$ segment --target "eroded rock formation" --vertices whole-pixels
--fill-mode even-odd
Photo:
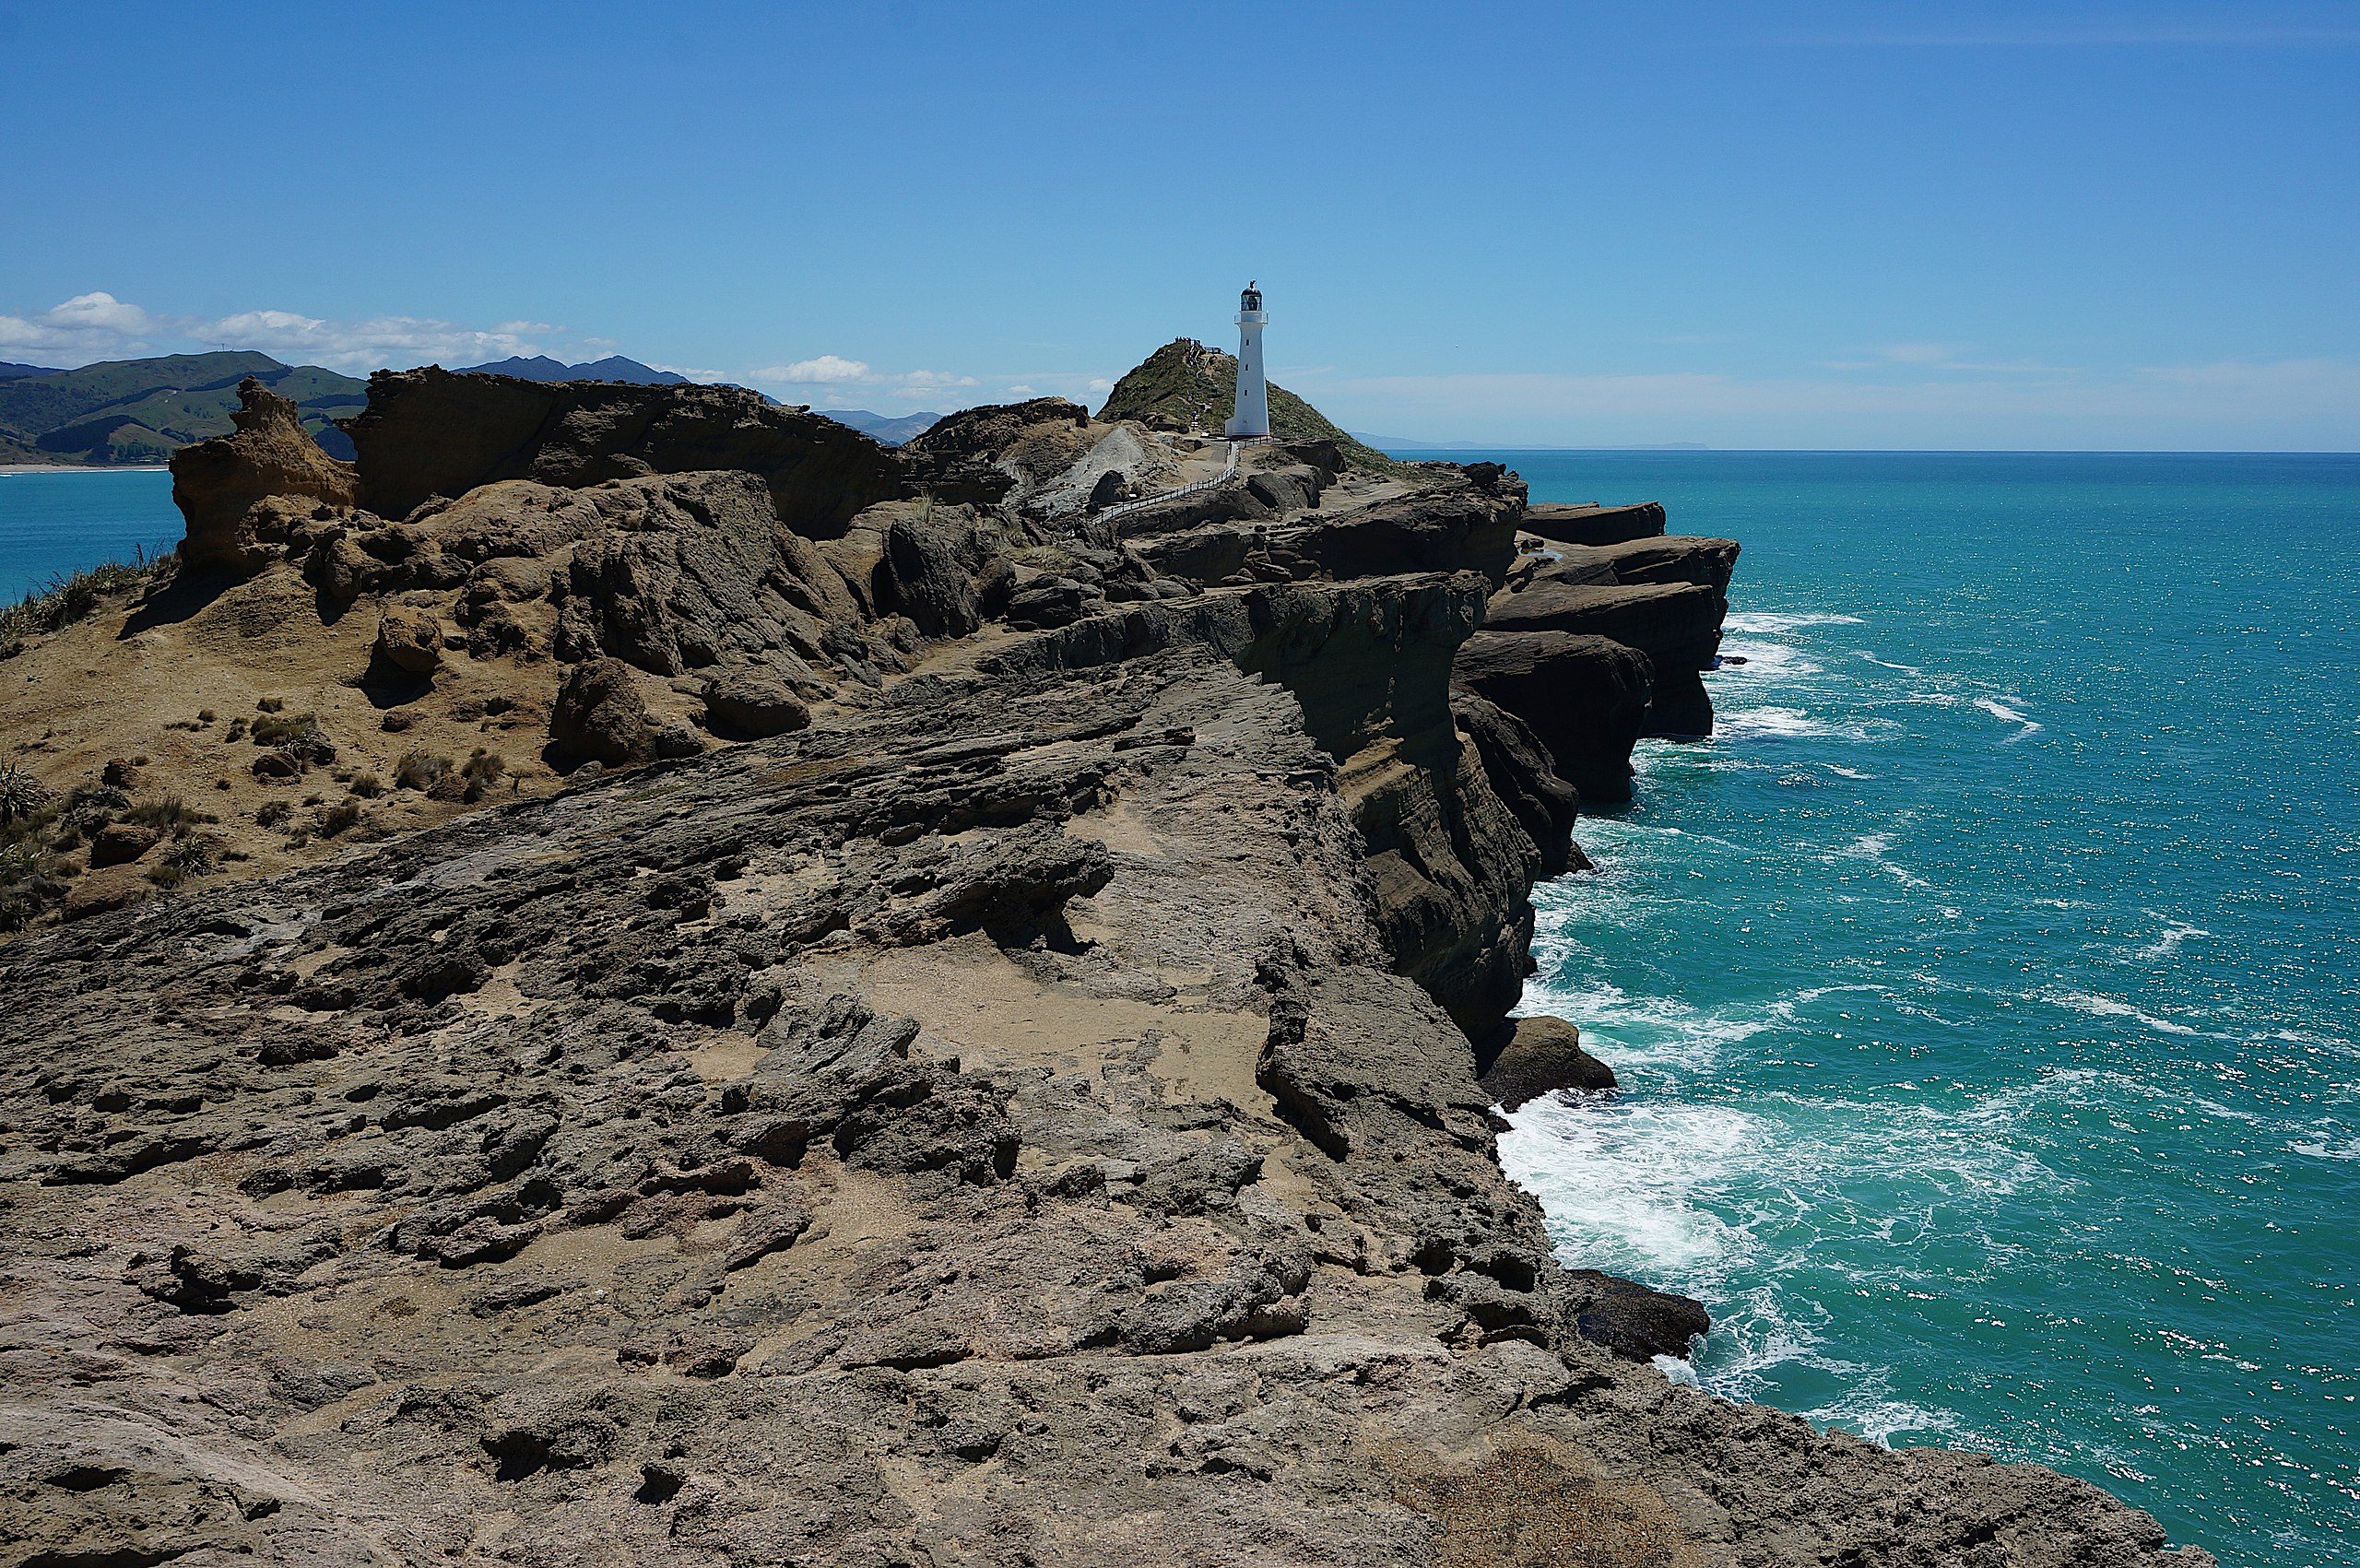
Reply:
[[[232,413],[235,432],[183,447],[172,456],[173,499],[188,524],[179,556],[191,572],[250,571],[263,563],[301,519],[347,513],[359,499],[359,480],[353,466],[331,459],[303,428],[299,407],[249,376],[239,384],[240,407]]]
[[[1893,1453],[1671,1384],[1650,1364],[1706,1327],[1697,1303],[1558,1263],[1535,1205],[1496,1165],[1494,1098],[1569,1082],[1579,1046],[1505,1020],[1528,960],[1531,882],[1570,863],[1575,792],[1622,785],[1658,679],[1648,654],[1599,634],[1481,629],[1554,563],[1516,554],[1522,486],[1501,471],[1413,464],[1372,475],[1319,450],[1262,450],[1194,505],[1104,515],[1108,497],[1202,474],[1206,457],[1063,407],[979,411],[902,460],[705,388],[538,386],[414,371],[353,425],[364,504],[262,539],[256,588],[184,613],[294,617],[290,583],[318,600],[270,636],[328,641],[393,721],[496,679],[549,742],[574,780],[271,876],[121,908],[90,872],[77,922],[0,948],[0,1531],[41,1562],[987,1563],[1997,1563],[2149,1568],[2169,1560],[2154,1521],[2052,1471],[1937,1452]],[[1591,563],[1634,601],[1725,590],[1677,573],[1713,553],[1668,548]],[[280,755],[327,744],[312,717],[266,708]]]

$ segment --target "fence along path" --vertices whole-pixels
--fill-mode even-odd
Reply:
[[[1221,474],[1216,477],[1111,506],[1096,514],[1099,520],[1109,520],[1149,506],[1215,489],[1233,477],[1239,465],[1242,441],[1227,441],[1226,463]]]

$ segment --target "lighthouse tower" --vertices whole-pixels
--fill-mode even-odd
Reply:
[[[1242,292],[1240,308],[1235,319],[1241,332],[1238,371],[1233,415],[1224,430],[1230,438],[1268,437],[1270,433],[1262,335],[1268,317],[1259,289],[1251,282]]]

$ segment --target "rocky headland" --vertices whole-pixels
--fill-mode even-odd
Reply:
[[[1675,1384],[1654,1365],[1706,1327],[1697,1303],[1563,1263],[1493,1154],[1498,1104],[1612,1085],[1564,1020],[1516,1019],[1539,880],[1576,866],[1580,803],[1627,799],[1637,738],[1699,735],[1737,545],[1667,536],[1661,508],[1538,508],[1500,467],[1376,461],[1317,430],[1248,450],[1226,481],[1160,500],[1222,466],[1157,398],[1202,396],[1194,359],[1100,415],[1055,398],[952,415],[900,449],[737,390],[411,372],[374,377],[344,463],[318,449],[292,405],[250,382],[231,433],[180,453],[181,570],[24,643],[0,665],[11,924],[0,958],[0,1538],[19,1564],[571,1562],[714,1564],[2202,1564],[2143,1515],[2056,1472],[1940,1450],[1893,1451]]]

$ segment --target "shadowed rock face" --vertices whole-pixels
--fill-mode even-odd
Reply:
[[[790,527],[813,536],[832,536],[863,507],[906,493],[906,480],[890,451],[861,433],[807,411],[773,406],[747,388],[698,385],[651,386],[605,382],[537,383],[507,376],[454,373],[430,367],[372,375],[367,410],[342,424],[356,447],[363,505],[384,516],[401,519],[433,496],[454,498],[498,479],[530,479],[551,486],[577,487],[650,475],[729,470],[757,474],[769,485],[779,517]]]
[[[1660,503],[1646,502],[1622,506],[1575,505],[1561,503],[1537,503],[1528,508],[1522,522],[1526,530],[1553,542],[1584,546],[1603,546],[1665,534],[1667,514]]]
[[[1459,687],[1521,718],[1545,749],[1558,773],[1586,799],[1608,804],[1631,798],[1631,749],[1647,731],[1655,669],[1645,653],[1607,638],[1552,631],[1504,632],[1486,630],[1470,638],[1458,655],[1454,675]]]
[[[236,432],[181,448],[172,457],[173,498],[187,525],[179,557],[191,572],[251,571],[264,562],[298,518],[351,509],[360,489],[354,466],[330,458],[302,428],[298,406],[249,377],[239,384],[241,406],[232,415]]]

